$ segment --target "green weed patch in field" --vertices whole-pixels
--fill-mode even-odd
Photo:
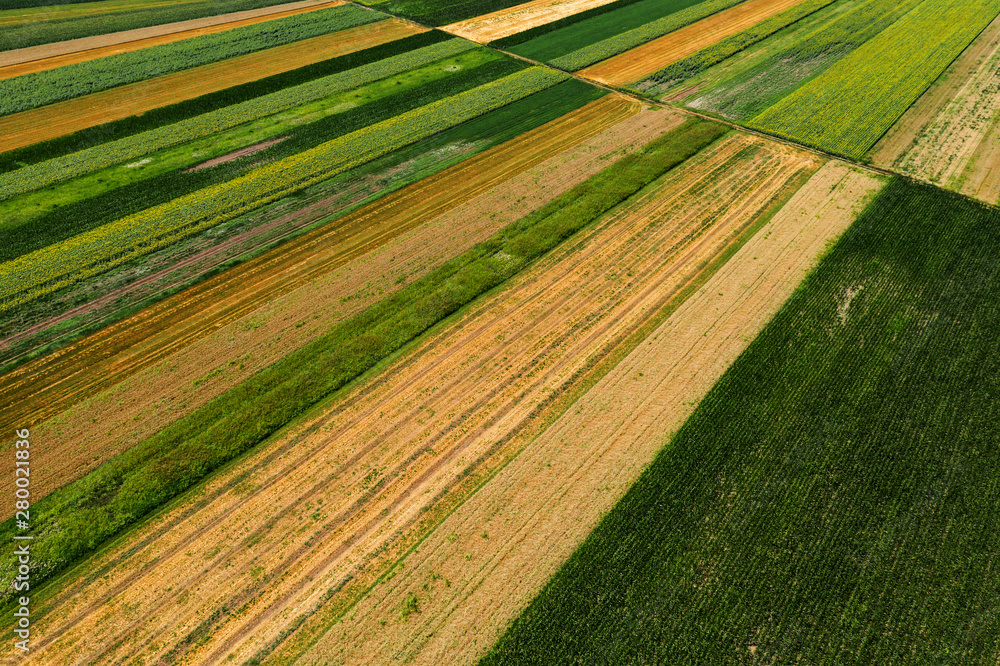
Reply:
[[[337,391],[438,322],[482,294],[498,286],[601,215],[725,133],[727,128],[699,119],[690,119],[682,126],[651,143],[639,152],[625,157],[560,198],[510,226],[490,240],[480,244],[297,351],[76,482],[33,504],[32,582],[34,587],[80,559],[231,459],[256,446],[320,400]],[[0,576],[9,581],[17,564],[0,563]],[[0,538],[14,531],[13,519],[0,526]],[[7,586],[4,598],[9,601],[14,593]]]
[[[482,664],[727,664],[750,663],[867,664],[993,663],[1000,625],[997,535],[1000,528],[1000,421],[997,416],[1000,358],[1000,212],[958,196],[897,179],[880,194],[838,242],[769,325],[720,380],[684,426],[492,650]]]

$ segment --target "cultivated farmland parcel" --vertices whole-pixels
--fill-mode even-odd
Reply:
[[[994,457],[994,208],[889,174],[898,169],[989,200],[995,187],[997,0],[553,0],[304,2],[282,9],[265,1],[143,0],[9,0],[0,14],[0,62],[21,63],[0,86],[0,260],[0,425],[31,430],[30,506],[4,506],[0,539],[31,535],[31,663],[601,663],[996,663]],[[2,630],[13,629],[20,561],[0,557]],[[0,494],[22,492],[25,480],[0,474]],[[204,21],[201,35],[164,22]],[[107,41],[81,52],[66,37]],[[256,15],[230,22],[223,14],[245,8]],[[0,661],[24,656],[4,642]]]

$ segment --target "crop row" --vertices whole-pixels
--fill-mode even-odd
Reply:
[[[363,4],[369,5],[393,14],[413,19],[426,25],[440,26],[500,10],[519,4],[522,0],[364,0]]]
[[[196,2],[180,2],[170,5],[124,11],[109,10],[98,15],[84,15],[68,19],[49,20],[44,11],[36,11],[28,22],[5,26],[0,34],[0,51],[111,33],[224,14],[252,10],[284,3],[288,0],[203,0]],[[8,9],[49,6],[59,4],[78,4],[80,0],[68,0],[57,2],[49,0],[21,0],[15,3],[5,2],[3,6]]]
[[[211,34],[65,66],[56,69],[28,74],[0,81],[0,115],[5,115],[181,70],[190,68],[384,19],[385,15],[351,5],[346,5],[301,14]]]
[[[496,48],[507,49],[548,34],[607,13],[615,12],[625,7],[639,3],[645,0],[616,0],[616,1],[567,16],[493,41],[489,45]]]
[[[751,127],[859,160],[961,52],[997,16],[998,6],[994,0],[927,0],[835,64],[823,74],[804,85],[755,117],[749,123]]]
[[[130,216],[0,265],[0,296],[6,309],[66,286],[238,215],[408,144],[565,80],[566,75],[541,68],[531,68],[353,132],[301,153],[262,167],[230,182],[213,186]]]
[[[279,91],[169,125],[147,131],[0,175],[0,200],[137,158],[162,149],[205,137],[347,90],[388,77],[476,48],[475,44],[461,39],[452,39]]]
[[[685,664],[792,663],[856,666],[871,664],[996,663],[1000,630],[997,533],[1000,528],[1000,424],[995,415],[1000,353],[1000,215],[997,211],[954,195],[897,179],[885,188],[759,336],[737,360],[676,435],[499,642],[482,664]]]
[[[624,52],[740,3],[745,0],[706,0],[700,3],[628,31],[616,35],[552,60],[550,64],[565,70],[575,71]]]
[[[639,85],[670,86],[694,76],[723,61],[821,9],[833,3],[836,0],[805,0],[805,1],[736,35],[729,37],[671,65],[655,73]]]
[[[315,341],[293,353],[72,484],[33,504],[33,585],[44,580],[97,548],[101,542],[126,528],[221,465],[253,447],[320,400],[344,386],[463,305],[499,285],[595,219],[725,133],[724,126],[692,118],[683,125],[646,146],[638,153],[622,158],[591,179],[369,309],[340,324]],[[0,580],[9,580],[13,564],[0,561]],[[14,530],[10,519],[0,529],[0,537]],[[552,74],[529,69],[521,78]],[[10,586],[4,586],[3,599],[10,599]],[[446,104],[446,109],[461,109],[459,104]]]

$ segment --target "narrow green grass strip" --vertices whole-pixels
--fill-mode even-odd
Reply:
[[[32,505],[32,588],[85,556],[222,465],[253,448],[323,398],[327,397],[473,299],[501,284],[610,209],[724,134],[727,128],[701,119],[689,119],[685,124],[617,162],[574,189],[366,311],[337,326],[324,335],[70,485]],[[17,561],[0,562],[0,579],[10,580],[16,571]],[[0,539],[12,539],[14,519],[0,525]],[[6,585],[3,598],[8,602],[15,594]]]

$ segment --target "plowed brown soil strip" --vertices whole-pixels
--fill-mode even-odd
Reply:
[[[406,655],[413,664],[475,663],[626,491],[729,366],[793,292],[829,239],[839,236],[880,186],[877,180],[832,163],[815,175],[790,202],[701,288],[571,408],[405,558],[392,579],[377,585],[298,664],[392,663],[394,655]],[[398,610],[408,595],[414,595],[421,610],[402,621]]]
[[[747,1],[668,34],[631,50],[588,67],[578,72],[581,76],[610,85],[622,85],[638,81],[673,63],[721,40],[727,38],[800,3],[803,0],[747,0]]]
[[[616,0],[534,0],[530,2],[458,22],[439,28],[445,31],[481,43],[486,43],[542,25],[597,7],[609,4]]]
[[[429,30],[398,19],[390,19],[285,45],[76,98],[0,118],[0,152],[22,147],[196,97],[206,94],[391,41]]]
[[[423,532],[435,510],[468,495],[467,480],[504,462],[508,448],[534,421],[540,408],[572,388],[577,377],[672,299],[798,174],[816,169],[816,159],[787,147],[769,147],[757,138],[736,137],[714,147],[690,169],[680,169],[626,207],[607,216],[514,280],[508,289],[480,301],[356,392],[215,478],[197,498],[183,503],[87,566],[94,580],[72,585],[45,605],[51,611],[36,622],[40,639],[31,656],[40,663],[118,663],[132,658],[146,664],[183,654],[186,663],[244,662],[329,600],[328,589],[352,596],[357,585],[367,584]],[[363,657],[348,663],[381,663]]]
[[[226,334],[223,347],[208,353],[204,344],[189,352],[184,363],[174,357],[133,382],[131,393],[120,386],[104,400],[94,400],[98,393],[174,354],[273,300],[322,277],[411,230],[450,211],[526,171],[636,115],[640,105],[610,95],[509,142],[408,187],[160,303],[56,353],[6,375],[0,394],[0,422],[39,424],[79,402],[87,401],[75,415],[62,415],[38,432],[50,442],[38,463],[33,488],[37,498],[66,483],[180,415],[191,410],[325,330],[314,326],[309,310],[328,300],[328,325],[350,308],[339,303],[365,286],[351,277],[345,285],[326,287],[337,293],[321,296],[307,288],[308,297],[297,306],[296,318],[273,322],[284,329],[273,331],[245,323]],[[514,220],[491,207],[464,211],[454,232],[467,247]],[[673,113],[658,112],[629,126],[636,138],[614,133],[614,141],[596,142],[589,150],[603,157],[647,134],[657,134],[681,120]],[[204,377],[209,359],[215,359],[225,374],[192,397],[192,383]],[[546,179],[561,192],[585,176],[534,173],[531,180]],[[596,158],[582,170],[591,174],[607,165]],[[525,199],[533,184],[519,181],[518,199]],[[245,350],[235,350],[229,337],[239,335]],[[246,368],[229,367],[234,357]],[[259,343],[256,348],[247,341],[246,332]],[[389,291],[399,287],[392,280],[384,288]],[[310,323],[309,328],[294,326],[304,320]],[[252,360],[239,357],[252,351]],[[470,224],[470,217],[486,218]]]
[[[240,12],[240,18],[226,18],[231,14],[131,31],[143,33],[143,37],[127,36],[122,33],[80,39],[0,53],[0,80],[59,67],[200,36],[218,33],[237,28],[344,4],[344,0],[334,0],[324,3],[298,3],[293,8],[271,7],[251,12]]]

